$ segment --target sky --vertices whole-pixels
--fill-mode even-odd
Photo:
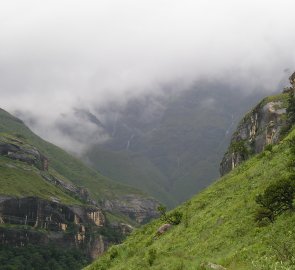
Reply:
[[[81,107],[91,109],[113,101],[124,103],[131,97],[149,93],[156,94],[161,91],[163,85],[177,85],[181,89],[202,78],[222,80],[242,86],[244,91],[273,90],[281,81],[286,79],[295,69],[295,36],[294,32],[295,20],[294,12],[295,4],[294,0],[250,0],[244,1],[222,0],[118,0],[53,0],[49,1],[31,0],[0,1],[0,107],[11,112],[24,112],[28,119],[32,116],[37,116],[47,125],[47,131],[40,128],[39,132],[45,134],[51,126],[55,125],[61,115],[66,115],[74,108]],[[100,133],[100,139],[105,139],[104,133]]]

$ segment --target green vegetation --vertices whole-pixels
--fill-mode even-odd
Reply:
[[[290,162],[293,158],[293,152],[289,142],[295,141],[295,129],[280,144],[273,146],[271,151],[266,151],[248,160],[187,202],[175,209],[183,214],[184,220],[178,226],[174,226],[158,238],[154,238],[156,231],[164,222],[160,219],[156,220],[145,226],[136,230],[123,244],[112,247],[117,251],[115,257],[111,257],[108,252],[94,263],[85,269],[90,270],[137,270],[141,269],[174,270],[190,270],[201,269],[202,262],[210,262],[222,265],[230,270],[269,270],[273,269],[280,270],[295,270],[295,216],[293,210],[286,209],[266,226],[257,226],[254,216],[257,209],[256,199],[258,194],[269,196],[270,189],[274,189],[280,193],[281,187],[285,183],[294,183],[293,173],[290,169]],[[280,179],[290,179],[285,181]]]
[[[112,198],[131,193],[141,196],[145,196],[142,192],[130,187],[121,185],[103,176],[96,171],[89,168],[76,158],[54,145],[45,141],[33,133],[30,129],[25,126],[23,122],[1,109],[0,110],[0,132],[2,137],[9,137],[13,139],[15,144],[21,143],[23,146],[28,145],[32,145],[42,152],[49,160],[49,168],[53,173],[63,177],[63,180],[71,182],[79,186],[86,187],[90,192],[92,198],[98,201],[105,198]],[[7,174],[16,175],[20,175],[20,171],[15,172],[13,166],[8,167],[6,168]],[[26,184],[23,180],[19,185]],[[20,188],[19,193],[23,192]],[[3,193],[0,188],[0,193]],[[35,179],[39,177],[34,176]]]
[[[16,161],[10,159],[2,156],[0,156],[0,170],[1,174],[0,181],[0,195],[7,195],[19,197],[32,196],[37,196],[44,199],[52,200],[53,198],[60,200],[61,203],[68,204],[74,204],[78,205],[82,203],[66,193],[57,187],[48,183],[40,176],[40,172],[33,166],[28,165],[24,162]]]
[[[280,215],[282,212],[293,209],[293,203],[295,191],[295,182],[294,178],[290,179],[286,179],[280,180],[273,184],[267,187],[263,194],[259,194],[256,198],[256,202],[262,207],[258,210],[262,218],[258,218],[256,215],[256,220],[261,221],[265,218],[269,218],[269,221],[273,222],[276,216]]]
[[[160,205],[157,209],[161,216],[160,215],[160,219],[166,223],[173,224],[171,225],[176,225],[180,224],[182,219],[183,213],[179,211],[175,210],[167,214],[166,211],[166,207],[162,205]]]
[[[269,96],[263,99],[261,103],[260,102],[261,106],[263,106],[270,102],[279,102],[283,103],[281,105],[282,108],[286,108],[288,104],[288,100],[289,98],[288,94],[284,93],[279,94],[270,96]]]
[[[295,122],[295,100],[294,93],[292,90],[289,95],[288,100],[287,109],[286,109],[288,121],[290,125],[293,125]]]
[[[73,248],[71,249],[68,248],[66,249],[52,245],[47,246],[27,245],[29,246],[14,248],[16,247],[10,247],[6,245],[0,245],[0,264],[2,270],[48,270],[67,270],[65,269],[74,270],[79,270],[88,263],[89,263],[89,259],[79,250]]]
[[[245,144],[245,141],[236,141],[238,142],[233,142],[230,146],[230,151],[234,153],[238,153],[240,154],[246,159],[249,154],[249,150],[247,148]]]

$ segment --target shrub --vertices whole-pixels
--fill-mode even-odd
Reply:
[[[113,248],[109,249],[109,256],[110,260],[111,260],[115,259],[118,255],[119,254],[117,249]]]
[[[230,146],[230,151],[235,153],[239,153],[243,156],[245,157],[248,156],[249,152],[246,146],[244,141],[236,141],[238,142],[233,142]]]
[[[174,211],[174,212],[169,214],[166,219],[167,222],[173,225],[177,225],[181,223],[182,218],[183,214],[182,213],[178,211]]]
[[[166,206],[162,205],[159,205],[157,208],[157,210],[160,214],[161,218],[166,218],[166,209],[167,211]]]
[[[255,213],[255,220],[260,227],[265,226],[269,224],[271,222],[273,222],[274,218],[272,211],[269,210],[269,209],[262,207],[258,209],[257,209]]]
[[[266,218],[273,222],[275,217],[283,212],[287,210],[293,210],[293,202],[295,191],[295,181],[292,179],[283,179],[267,187],[263,194],[261,194],[256,197],[256,201],[261,207],[256,213],[255,218],[257,221],[261,221]]]
[[[161,220],[165,222],[173,225],[177,225],[181,223],[182,218],[183,214],[179,211],[176,210],[171,213],[167,214],[166,211],[166,207],[162,205],[160,205],[157,209],[161,216]]]
[[[266,151],[272,152],[273,148],[273,145],[271,144],[269,144],[265,146],[264,149]]]
[[[150,249],[148,252],[148,259],[147,257],[148,263],[151,267],[152,266],[156,258],[156,253],[157,253],[155,249]]]
[[[289,124],[292,125],[295,123],[295,100],[294,93],[295,92],[291,91],[288,98],[288,104],[286,109],[288,121]]]

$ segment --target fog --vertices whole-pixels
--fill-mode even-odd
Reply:
[[[69,148],[69,139],[59,131],[55,130],[55,126],[72,123],[75,127],[80,125],[76,135],[89,131],[96,134],[95,141],[104,141],[108,137],[99,127],[92,124],[80,122],[72,117],[75,108],[83,108],[97,114],[97,108],[112,103],[122,106],[132,97],[150,94],[155,95],[165,92],[166,86],[181,91],[200,79],[219,80],[235,85],[244,92],[263,91],[273,91],[286,80],[295,68],[294,1],[290,0],[277,1],[187,0],[109,0],[89,1],[68,0],[34,1],[9,0],[0,2],[0,88],[1,100],[0,107],[20,116],[38,133],[54,142]],[[83,148],[82,142],[78,148]]]

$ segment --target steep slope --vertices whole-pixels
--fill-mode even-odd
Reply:
[[[0,133],[9,135],[14,142],[12,144],[16,145],[18,141],[24,144],[31,145],[31,151],[38,149],[47,160],[49,164],[49,170],[54,170],[53,174],[57,174],[57,175],[67,179],[67,181],[84,188],[89,195],[89,200],[103,208],[107,204],[109,210],[111,204],[112,206],[111,210],[114,212],[120,213],[123,207],[125,215],[136,219],[137,211],[139,217],[138,221],[143,222],[156,214],[154,210],[156,203],[156,201],[148,197],[138,190],[130,187],[121,185],[103,176],[96,171],[89,168],[80,161],[54,145],[43,140],[32,132],[24,125],[22,121],[14,117],[3,110],[0,109]],[[133,199],[137,197],[137,205],[134,205]],[[112,203],[113,200],[117,203]],[[130,210],[128,214],[128,209]]]
[[[283,141],[242,163],[209,187],[173,211],[180,211],[183,215],[182,222],[178,225],[173,226],[166,232],[158,236],[156,232],[164,221],[156,220],[134,232],[123,244],[113,247],[102,257],[86,269],[90,270],[99,269],[135,269],[228,269],[276,269],[280,270],[287,269],[295,269],[294,262],[295,247],[294,212],[288,211],[281,215],[272,223],[265,226],[259,227],[254,219],[254,214],[258,207],[255,201],[257,194],[261,194],[270,185],[281,179],[290,178],[290,172],[289,161],[294,158],[290,150],[290,139],[295,140],[295,130],[293,130]]]
[[[21,121],[4,111],[0,109],[0,245],[7,248],[0,248],[0,261],[1,269],[79,269],[106,250],[110,244],[119,242],[132,231],[134,225],[146,222],[157,214],[155,209],[158,202],[137,190],[112,181],[93,170],[86,167],[83,163],[59,148],[43,140],[30,131]],[[33,252],[33,256],[28,256],[27,249]]]
[[[141,189],[147,192],[169,206],[174,206],[187,199],[208,185],[218,177],[218,164],[230,140],[230,136],[239,119],[252,104],[257,102],[262,96],[258,94],[247,95],[237,88],[222,82],[203,81],[198,83],[189,89],[177,92],[169,91],[161,96],[150,96],[140,97],[129,101],[126,107],[115,111],[114,106],[105,109],[105,115],[118,115],[114,117],[105,117],[103,124],[111,139],[101,144],[92,146],[85,155],[85,159],[89,158],[89,164],[118,182],[128,184]],[[112,165],[115,160],[116,166],[112,167]],[[99,111],[98,115],[104,113]]]

